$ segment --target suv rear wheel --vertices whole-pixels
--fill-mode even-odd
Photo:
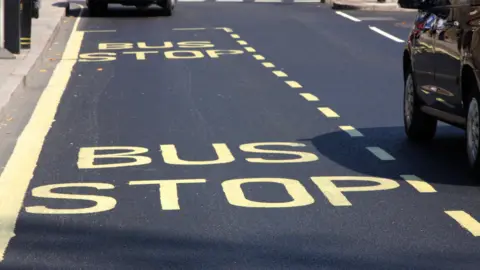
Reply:
[[[89,10],[89,14],[92,16],[100,16],[105,13],[108,9],[108,4],[107,2],[92,0],[88,0],[87,3],[88,8]]]
[[[171,16],[173,13],[175,6],[175,4],[176,0],[162,0],[159,2],[160,8],[161,6],[163,10],[163,14],[167,16]]]
[[[469,163],[474,172],[475,173],[479,174],[480,170],[480,155],[479,151],[480,137],[480,131],[479,100],[480,102],[478,91],[476,88],[473,93],[471,98],[469,99],[467,115],[466,140],[467,140],[467,151]]]
[[[404,123],[405,131],[409,139],[419,141],[427,140],[431,140],[435,136],[437,125],[437,119],[421,111],[419,98],[416,93],[416,85],[411,71],[409,71],[406,77],[404,89]]]

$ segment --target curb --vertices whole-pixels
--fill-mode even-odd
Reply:
[[[31,70],[40,63],[41,57],[53,43],[55,37],[60,29],[61,21],[65,17],[65,13],[46,25],[41,25],[41,27],[47,27],[47,32],[40,35],[49,37],[42,40],[39,46],[34,46],[29,50],[20,54],[21,62],[5,80],[0,87],[0,115],[4,115],[4,109],[12,97],[16,93],[29,86],[28,82],[28,76]],[[33,24],[32,26],[32,40],[34,39]]]
[[[407,9],[402,8],[397,5],[399,4],[393,3],[361,3],[337,1],[333,0],[335,1],[332,1],[332,9],[337,10],[355,10],[378,11],[386,11],[409,12],[417,12],[417,10]]]

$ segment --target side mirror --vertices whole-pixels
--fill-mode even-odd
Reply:
[[[428,7],[429,5],[428,3],[432,1],[426,0],[398,0],[398,4],[401,8],[410,9],[424,9]]]

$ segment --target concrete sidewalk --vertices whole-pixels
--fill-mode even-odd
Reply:
[[[61,20],[65,13],[65,1],[61,0],[42,0],[39,19],[33,19],[32,26],[31,49],[27,50],[22,50],[21,54],[16,55],[16,59],[0,59],[0,112],[6,104],[7,104],[15,90],[23,87],[26,85],[25,78],[31,69],[39,59],[43,52],[49,45],[53,37],[56,33],[59,27]]]

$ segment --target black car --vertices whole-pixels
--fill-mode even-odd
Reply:
[[[399,0],[398,4],[403,8],[418,9],[418,13],[408,39],[403,55],[404,93],[404,124],[406,133],[409,138],[416,141],[430,140],[435,136],[438,120],[442,121],[466,130],[466,147],[470,165],[476,173],[480,172],[480,109],[479,105],[480,99],[479,85],[480,73],[480,0]]]
[[[120,4],[126,6],[135,6],[140,9],[148,8],[151,5],[158,5],[163,9],[163,13],[168,16],[172,15],[176,4],[176,0],[87,0],[86,3],[89,10],[90,15],[95,16],[99,16],[105,13],[108,8],[108,4]]]

